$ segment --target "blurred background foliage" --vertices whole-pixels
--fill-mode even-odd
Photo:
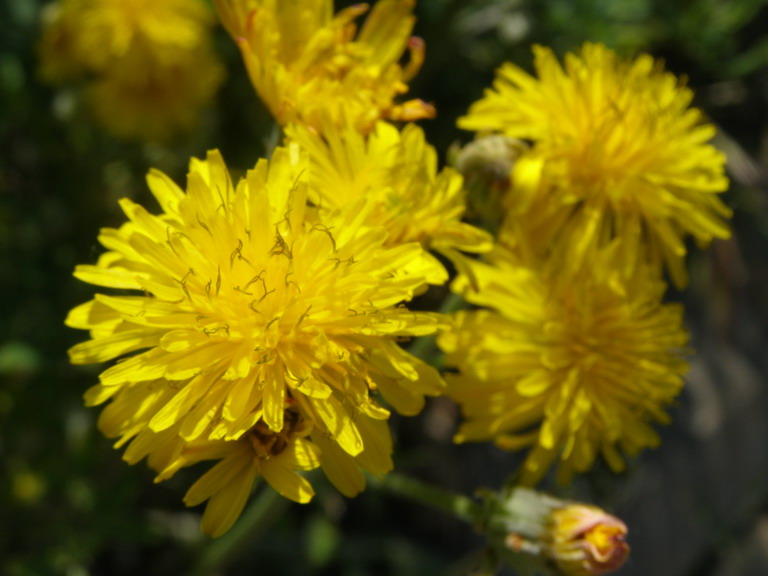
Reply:
[[[50,87],[39,82],[37,56],[43,0],[0,1],[0,298],[4,328],[0,333],[0,573],[12,576],[59,574],[70,576],[143,574],[387,575],[464,574],[482,552],[482,543],[468,526],[372,488],[354,500],[346,500],[319,479],[318,498],[304,507],[273,498],[269,490],[259,490],[252,506],[230,535],[210,542],[198,530],[199,509],[186,510],[180,500],[190,480],[182,474],[158,486],[143,465],[128,467],[96,429],[97,410],[83,408],[81,394],[96,380],[100,367],[70,367],[65,350],[85,336],[62,326],[67,310],[90,297],[91,289],[70,276],[75,264],[96,261],[98,229],[123,222],[116,200],[124,195],[154,207],[143,180],[149,167],[161,168],[182,184],[189,156],[203,156],[208,148],[220,148],[229,165],[245,170],[263,153],[273,125],[252,90],[235,46],[220,28],[215,43],[229,75],[197,132],[163,144],[116,141],[92,123],[76,87]],[[506,59],[531,69],[531,43],[550,45],[561,54],[587,41],[603,42],[627,56],[643,50],[663,59],[671,72],[686,76],[697,95],[697,103],[720,128],[718,143],[728,154],[732,187],[725,200],[735,211],[733,240],[691,260],[692,285],[684,297],[697,354],[687,389],[676,408],[662,448],[639,458],[626,476],[614,477],[600,467],[566,491],[614,510],[629,524],[633,556],[621,573],[666,576],[747,576],[768,574],[768,403],[766,399],[768,292],[768,3],[764,0],[623,0],[420,0],[416,30],[427,42],[427,60],[409,93],[435,103],[439,118],[421,124],[443,157],[453,143],[470,139],[455,128],[455,121],[492,81],[494,69]],[[468,494],[480,486],[498,487],[520,460],[484,445],[451,446],[457,415],[452,404],[438,398],[416,419],[394,419],[397,470]]]

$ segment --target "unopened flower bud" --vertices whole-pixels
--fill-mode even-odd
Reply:
[[[490,135],[470,142],[459,151],[456,157],[456,168],[464,175],[467,192],[468,217],[479,219],[492,226],[497,224],[504,211],[504,199],[510,186],[510,175],[515,162],[527,150],[527,145],[520,140],[500,135]]]
[[[550,516],[551,522],[549,533],[551,541],[547,544],[549,555],[564,574],[575,576],[586,576],[606,574],[619,568],[628,557],[629,547],[626,541],[627,528],[623,522],[597,507],[579,504],[569,504],[553,511]]]
[[[483,493],[484,511],[478,529],[486,533],[493,548],[499,556],[512,566],[538,566],[539,571],[554,565],[563,576],[590,576],[607,574],[618,569],[628,557],[629,547],[626,541],[627,528],[621,520],[594,506],[562,500],[527,488],[513,487],[498,493]]]

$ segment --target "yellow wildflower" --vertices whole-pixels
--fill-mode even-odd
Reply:
[[[411,312],[401,307],[434,271],[418,243],[385,247],[386,231],[366,224],[371,206],[363,199],[333,214],[319,215],[305,202],[311,176],[297,146],[276,149],[271,161],[261,160],[234,187],[219,153],[210,152],[206,161],[192,159],[186,194],[158,170],[149,172],[148,183],[164,212],[156,217],[128,199],[120,201],[129,221],[118,229],[103,229],[98,240],[108,249],[94,265],[77,266],[75,277],[98,286],[139,291],[137,295],[96,295],[95,299],[73,309],[67,319],[68,326],[91,330],[91,339],[70,349],[70,359],[77,364],[101,362],[133,353],[101,374],[100,383],[87,391],[86,402],[93,406],[115,398],[109,436],[123,436],[121,443],[147,429],[140,454],[150,455],[163,449],[152,445],[152,435],[177,427],[177,435],[185,442],[241,439],[261,421],[275,434],[284,431],[286,408],[294,408],[312,426],[314,442],[323,450],[323,469],[346,495],[358,492],[365,485],[357,465],[377,475],[389,471],[391,442],[385,421],[389,414],[371,393],[376,391],[399,412],[412,415],[421,409],[425,394],[438,394],[444,385],[437,372],[397,345],[399,338],[432,334],[443,322],[437,314]],[[149,411],[147,418],[133,416]]]
[[[472,262],[476,292],[466,277],[459,277],[453,287],[470,302],[489,309],[458,312],[453,330],[442,335],[438,342],[446,354],[446,365],[458,368],[458,374],[448,375],[447,394],[459,403],[466,419],[455,439],[459,442],[493,439],[499,448],[515,450],[531,446],[522,474],[522,483],[532,485],[540,480],[554,461],[559,460],[560,482],[567,482],[574,472],[586,472],[600,453],[615,472],[625,467],[620,450],[632,455],[658,444],[658,437],[650,424],[669,420],[663,409],[680,391],[687,366],[682,358],[688,338],[682,326],[682,306],[659,302],[665,285],[639,268],[631,279],[621,282],[614,270],[617,251],[606,251],[590,272],[570,278],[538,265],[526,265],[502,247],[491,252],[490,263]]]
[[[400,131],[390,124],[380,120],[366,137],[347,124],[344,128],[337,128],[327,120],[320,133],[303,125],[289,125],[285,133],[309,152],[309,169],[313,176],[309,195],[312,202],[324,211],[337,210],[365,198],[374,205],[369,215],[371,225],[384,227],[388,232],[387,245],[393,246],[403,243],[416,241],[456,261],[459,251],[476,253],[491,250],[492,238],[489,234],[461,221],[466,208],[462,176],[449,166],[438,172],[436,151],[426,141],[422,130],[414,124],[408,124]],[[442,270],[438,276],[427,278],[429,283],[442,284],[447,280],[447,272]]]
[[[115,66],[120,66],[124,63],[130,64],[131,72],[139,76],[144,74],[139,64],[150,62],[162,67],[189,61],[189,54],[208,42],[214,16],[203,1],[192,0],[62,0],[62,13],[69,17],[65,24],[77,34],[74,40],[74,55],[89,72],[106,71]],[[145,52],[143,61],[131,61],[136,51]]]
[[[85,91],[93,116],[114,135],[122,138],[167,141],[179,132],[192,132],[199,122],[202,108],[211,100],[222,78],[222,69],[211,51],[198,51],[185,63],[159,68],[146,67],[144,77],[138,78],[131,74],[113,73],[91,82]]]
[[[217,0],[216,4],[222,21],[240,48],[252,82],[258,94],[281,126],[296,121],[319,127],[321,114],[330,113],[336,121],[344,110],[353,118],[356,129],[367,132],[379,118],[408,121],[433,117],[435,112],[433,107],[419,100],[398,103],[394,100],[408,89],[407,83],[417,72],[423,61],[424,46],[422,40],[410,36],[415,20],[412,14],[414,0],[383,0],[377,3],[357,36],[354,20],[368,10],[367,4],[356,4],[333,15],[333,0],[301,0],[290,2],[279,0]],[[398,63],[407,49],[411,56],[405,67]]]
[[[602,45],[585,44],[579,54],[567,54],[563,69],[549,48],[534,47],[537,78],[508,63],[499,68],[494,86],[459,122],[460,127],[471,130],[494,131],[532,142],[532,149],[514,164],[509,200],[510,218],[522,223],[526,236],[543,253],[551,251],[565,273],[575,273],[615,239],[620,239],[624,274],[630,275],[635,262],[650,262],[658,268],[665,263],[678,287],[688,282],[684,268],[685,236],[691,234],[701,245],[730,234],[725,220],[731,213],[717,195],[729,186],[723,170],[725,156],[708,143],[715,133],[715,127],[704,120],[700,111],[689,106],[694,93],[647,55],[626,62]]]
[[[175,132],[191,128],[199,116],[200,110],[213,96],[223,77],[223,68],[215,56],[211,41],[211,30],[214,20],[211,10],[200,0],[63,0],[49,8],[40,45],[41,75],[51,82],[84,79],[96,117],[107,128],[120,137],[166,138]]]
[[[79,56],[77,24],[86,4],[87,0],[68,0],[45,5],[41,13],[43,31],[39,46],[40,59],[39,68],[40,75],[45,81],[53,83],[60,83],[83,75],[86,71],[86,64]]]

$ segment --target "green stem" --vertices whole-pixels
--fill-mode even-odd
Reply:
[[[457,494],[422,482],[412,478],[392,473],[376,484],[381,488],[393,494],[404,497],[416,502],[435,508],[474,525],[482,515],[483,509],[479,503],[463,495]]]
[[[275,121],[272,125],[270,132],[264,139],[265,157],[267,158],[271,158],[272,154],[276,148],[282,144],[283,138],[283,131],[281,126]]]
[[[466,302],[463,297],[459,294],[453,293],[449,293],[441,305],[439,310],[441,313],[448,314],[459,310],[466,306]]]
[[[193,572],[193,576],[204,576],[221,572],[223,568],[239,557],[242,551],[251,546],[268,527],[282,515],[282,511],[289,505],[289,501],[282,497],[270,487],[265,487],[257,497],[246,510],[238,521],[228,533],[219,539],[211,541],[203,550]]]

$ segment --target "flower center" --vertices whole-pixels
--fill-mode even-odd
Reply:
[[[591,552],[590,561],[602,567],[613,569],[621,565],[628,553],[629,549],[625,541],[625,530],[619,526],[603,524],[599,524],[584,535],[584,540]]]
[[[284,425],[280,432],[275,432],[270,429],[265,422],[259,421],[251,430],[248,434],[248,438],[256,455],[263,460],[280,455],[288,446],[293,436],[299,422],[299,415],[291,410],[285,411],[284,421]]]

